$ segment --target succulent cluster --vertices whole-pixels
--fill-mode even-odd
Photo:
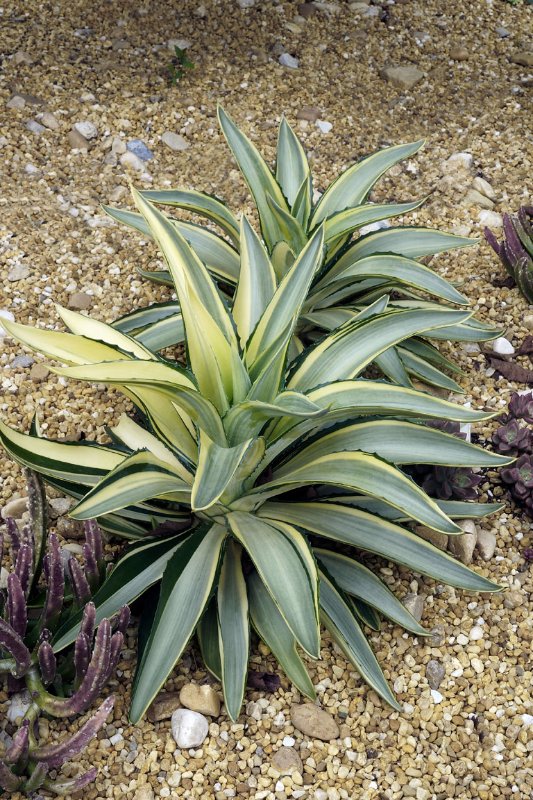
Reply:
[[[75,792],[95,778],[95,767],[76,778],[64,780],[53,776],[62,765],[81,753],[105,722],[113,706],[113,697],[107,697],[77,732],[58,743],[48,744],[38,741],[38,717],[43,714],[58,718],[67,718],[87,712],[96,700],[115,669],[120,656],[129,615],[127,607],[123,607],[112,622],[104,618],[96,628],[96,609],[90,598],[106,577],[101,536],[98,526],[92,521],[85,523],[86,540],[83,546],[83,564],[72,555],[66,562],[56,534],[47,534],[45,493],[36,473],[28,472],[28,495],[31,524],[20,530],[12,518],[6,520],[12,566],[1,598],[0,627],[0,672],[6,677],[9,694],[26,690],[29,705],[0,762],[0,786],[4,791],[33,792],[41,787],[59,794]],[[63,621],[81,618],[73,647],[55,653],[54,635]],[[4,536],[0,534],[0,561],[4,553]]]
[[[504,213],[503,221],[504,238],[502,242],[498,242],[497,238],[489,228],[485,228],[484,233],[488,242],[500,258],[506,270],[513,279],[528,302],[533,302],[533,206],[522,206],[515,217]]]
[[[426,336],[474,335],[470,313],[420,302],[397,306],[387,293],[391,274],[417,275],[435,286],[434,274],[412,258],[399,265],[395,257],[377,258],[375,247],[392,248],[391,228],[374,238],[360,238],[340,256],[354,221],[392,213],[372,204],[346,211],[398,157],[398,152],[364,161],[341,176],[313,210],[307,163],[298,158],[300,143],[283,127],[282,184],[302,222],[288,214],[286,196],[250,143],[224,120],[235,147],[248,166],[262,221],[263,241],[244,216],[234,233],[238,250],[200,228],[171,220],[142,194],[132,191],[139,213],[133,218],[160,246],[180,305],[161,319],[159,306],[142,312],[143,330],[128,332],[65,308],[58,310],[70,333],[4,322],[10,336],[66,366],[51,368],[63,377],[118,387],[143,414],[137,419],[124,415],[112,429],[110,442],[61,442],[15,431],[0,421],[0,441],[14,457],[78,500],[70,515],[79,520],[97,519],[104,528],[135,540],[94,597],[98,621],[160,584],[157,607],[145,602],[145,636],[132,691],[131,720],[138,722],[196,632],[206,666],[221,681],[229,717],[238,718],[247,682],[251,626],[269,647],[294,685],[304,694],[314,698],[314,689],[299,649],[317,659],[322,624],[370,686],[393,707],[399,707],[364,634],[364,625],[378,631],[383,616],[421,637],[426,632],[363,559],[365,550],[467,591],[492,591],[498,588],[404,526],[415,521],[452,536],[463,532],[452,517],[482,517],[499,506],[431,498],[403,469],[408,465],[478,468],[508,464],[511,457],[494,454],[423,422],[442,419],[465,424],[492,416],[389,381],[362,378],[365,368],[387,354],[386,365],[398,365],[396,348],[410,354],[428,375]],[[381,278],[362,282],[377,295],[362,306],[320,308],[314,292],[337,293],[340,266],[360,277],[379,267]],[[203,254],[233,268],[234,297],[226,296],[188,239],[211,244]],[[441,234],[411,229],[399,237],[414,258],[440,249]],[[163,329],[168,342],[186,340],[185,365],[158,353]],[[314,305],[306,320],[330,320],[309,346],[302,334],[302,315]],[[57,633],[56,648],[75,643],[79,625],[66,622]],[[468,496],[470,485],[449,479],[446,488]],[[230,214],[216,202],[214,214]]]
[[[420,486],[432,497],[442,500],[476,500],[478,495],[477,487],[482,482],[482,476],[472,468],[436,465],[416,465],[407,470]],[[426,423],[430,426],[444,431],[459,438],[466,439],[466,434],[462,433],[460,423],[445,421],[436,421]]]
[[[519,423],[523,422],[529,425],[533,424],[533,392],[528,392],[524,394],[513,393],[508,408],[508,412],[502,419],[503,423],[493,434],[492,440],[496,450],[503,454],[517,455],[517,460],[512,464],[502,469],[500,473],[501,479],[508,487],[512,497],[527,510],[529,514],[533,517],[533,431],[526,425]]]

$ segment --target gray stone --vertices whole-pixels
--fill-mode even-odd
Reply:
[[[319,128],[322,133],[329,133],[334,125],[332,123],[324,120],[317,120],[316,123],[317,127]]]
[[[72,506],[74,501],[70,498],[53,498],[49,500],[49,506],[50,516],[52,519],[56,519],[61,516],[65,516],[69,511]]]
[[[479,223],[484,226],[487,226],[491,228],[501,228],[503,225],[503,220],[502,215],[498,213],[491,210],[485,209],[479,210],[478,217]]]
[[[300,120],[306,120],[312,122],[316,122],[320,117],[321,112],[319,108],[311,106],[305,106],[296,113],[296,118]]]
[[[7,274],[7,279],[12,282],[23,280],[29,276],[30,272],[29,267],[23,264],[15,264]]]
[[[25,51],[20,50],[15,53],[12,57],[13,63],[17,65],[24,64],[24,63],[30,65],[33,63],[33,59],[31,55]]]
[[[472,183],[472,188],[476,190],[491,200],[495,201],[496,197],[496,193],[494,189],[488,181],[481,177],[477,175],[474,179]]]
[[[34,363],[34,359],[28,355],[19,355],[14,358],[10,365],[11,368],[26,368],[30,367]]]
[[[86,310],[90,308],[94,300],[93,296],[89,295],[84,292],[76,292],[71,295],[68,302],[68,307],[75,310]]]
[[[109,200],[112,202],[116,202],[120,200],[127,192],[126,188],[123,186],[117,186],[109,193]]]
[[[154,800],[155,794],[154,796],[154,791],[150,785],[143,785],[137,789],[134,795],[133,800]]]
[[[412,88],[424,78],[424,73],[412,64],[407,66],[388,67],[383,70],[382,74],[384,78],[395,86],[399,88],[408,90]]]
[[[497,542],[495,534],[491,531],[482,529],[479,529],[477,533],[476,549],[483,560],[486,561],[490,560],[493,556],[495,551]]]
[[[288,68],[293,69],[297,69],[299,66],[299,60],[295,57],[285,52],[280,55],[278,60],[281,65]]]
[[[6,104],[7,108],[15,110],[21,110],[26,106],[26,102],[22,96],[18,95],[13,95],[10,99]]]
[[[87,140],[95,139],[98,135],[98,131],[94,123],[90,121],[83,121],[74,123],[74,129],[83,136]]]
[[[166,131],[161,137],[161,141],[171,149],[174,151],[184,151],[190,147],[190,143],[186,141],[184,137],[176,133],[170,131]]]
[[[332,716],[328,713],[312,703],[291,706],[291,720],[295,728],[308,736],[326,741],[330,741],[338,738],[340,734],[338,726]]]
[[[302,761],[297,751],[292,747],[281,746],[274,754],[272,760],[272,765],[281,775],[289,775],[293,772],[296,771],[303,775],[303,766]]]
[[[116,136],[112,139],[111,151],[117,155],[121,155],[125,153],[127,149],[126,144],[120,137]]]
[[[180,707],[179,692],[162,692],[154,699],[147,712],[148,719],[152,722],[156,722],[170,718],[175,711]]]
[[[148,161],[154,158],[154,154],[146,145],[142,140],[138,139],[133,139],[128,141],[126,146],[127,150],[135,155],[142,161]]]
[[[469,57],[469,51],[465,47],[459,46],[455,46],[450,49],[449,54],[451,59],[457,61],[466,61]]]
[[[180,709],[173,712],[171,719],[171,725],[172,735],[178,746],[183,749],[188,749],[200,747],[207,737],[209,728],[207,719],[197,712],[187,709]]]
[[[475,189],[469,189],[464,198],[464,204],[470,206],[475,205],[487,209],[492,209],[494,205],[493,201]]]
[[[50,373],[49,368],[45,364],[41,363],[36,363],[32,365],[29,376],[32,381],[39,383],[47,379]]]
[[[88,150],[89,146],[89,142],[77,129],[73,128],[69,133],[67,137],[69,144],[72,149]]]
[[[438,661],[433,659],[426,664],[426,675],[430,689],[436,690],[439,688],[445,675],[445,666]]]
[[[36,135],[42,134],[46,129],[45,127],[35,120],[31,119],[26,122],[26,128]]]
[[[110,151],[105,156],[103,162],[104,164],[112,166],[116,166],[118,163],[118,158],[116,154],[114,152]]]
[[[423,615],[425,603],[426,595],[419,595],[415,593],[408,593],[402,600],[404,606],[419,623]]]
[[[175,51],[176,46],[181,50],[185,50],[191,47],[191,43],[189,39],[179,38],[177,39],[169,39],[167,43],[168,48],[173,54]]]
[[[443,173],[453,175],[458,171],[469,172],[473,169],[474,163],[473,155],[467,152],[458,152],[453,154],[441,164]]]
[[[500,38],[506,38],[510,36],[510,32],[504,27],[500,26],[496,28],[496,32]]]

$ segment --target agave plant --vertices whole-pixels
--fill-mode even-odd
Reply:
[[[137,206],[166,260],[180,302],[186,346],[186,367],[162,357],[117,329],[66,309],[58,309],[71,334],[5,323],[13,338],[70,366],[53,368],[60,376],[118,386],[144,414],[144,425],[124,416],[111,431],[112,443],[47,441],[35,430],[26,436],[0,424],[1,442],[16,459],[37,469],[52,483],[81,500],[70,513],[76,519],[97,518],[103,526],[137,539],[94,597],[98,619],[110,615],[160,581],[159,603],[146,623],[133,690],[131,720],[138,721],[170,673],[196,629],[207,668],[221,680],[229,716],[238,717],[245,687],[250,641],[250,623],[274,653],[291,681],[306,695],[313,697],[313,687],[297,647],[313,658],[319,657],[321,621],[368,683],[390,704],[398,706],[362,631],[362,624],[378,629],[381,614],[420,636],[426,632],[368,567],[358,550],[368,551],[465,590],[494,591],[498,587],[427,543],[402,524],[414,521],[451,535],[463,532],[451,517],[485,515],[496,507],[431,499],[401,468],[414,463],[483,467],[509,463],[510,458],[493,454],[423,423],[444,418],[465,423],[491,416],[412,389],[358,377],[378,355],[408,337],[466,323],[468,312],[440,308],[388,309],[385,297],[374,311],[350,319],[291,361],[287,352],[310,287],[323,265],[324,225],[319,226],[278,285],[269,255],[244,218],[240,278],[230,311],[205,267],[173,223],[142,195],[133,192]],[[73,642],[80,615],[65,623],[53,642],[57,651]],[[172,523],[153,534],[159,518]],[[349,554],[337,552],[341,543]]]
[[[529,303],[533,302],[533,206],[522,206],[515,217],[505,213],[503,219],[504,240],[499,243],[493,232],[488,228],[484,229],[485,238],[499,257],[508,273],[514,280],[521,292]]]
[[[106,721],[113,706],[113,696],[108,697],[77,732],[57,743],[47,744],[39,741],[37,721],[42,713],[59,718],[68,718],[85,712],[92,706],[116,668],[129,618],[128,608],[122,608],[113,623],[103,618],[95,633],[96,609],[89,599],[105,578],[101,535],[95,522],[87,522],[83,566],[72,555],[67,562],[70,590],[66,591],[64,562],[57,537],[53,534],[47,535],[45,493],[36,473],[28,472],[28,490],[31,525],[20,531],[14,519],[6,519],[13,568],[7,577],[7,587],[1,598],[0,629],[0,672],[7,677],[8,692],[28,690],[28,705],[20,725],[0,760],[0,787],[5,791],[31,793],[42,787],[57,794],[70,794],[94,780],[97,770],[93,768],[78,777],[70,779],[52,778],[49,773],[80,754]],[[65,616],[70,618],[76,609],[80,609],[81,623],[75,637],[74,646],[56,655],[50,642]],[[4,537],[0,535],[0,561],[4,553]]]
[[[390,227],[353,238],[363,226],[405,214],[419,207],[423,201],[394,204],[373,204],[367,198],[379,178],[394,165],[416,153],[424,141],[388,147],[358,162],[340,175],[314,205],[312,177],[304,149],[285,118],[279,129],[275,177],[252,143],[223,110],[219,108],[219,123],[255,200],[263,238],[273,269],[272,275],[260,259],[257,269],[264,272],[262,280],[279,284],[318,228],[323,227],[326,257],[321,269],[314,277],[293,335],[293,354],[321,335],[356,317],[385,293],[395,292],[392,308],[438,309],[426,296],[465,306],[468,300],[420,259],[446,250],[476,244],[474,240],[420,227]],[[149,200],[202,215],[222,229],[225,239],[207,228],[181,221],[173,221],[214,276],[228,298],[233,297],[240,278],[239,252],[251,247],[250,237],[241,237],[239,222],[225,204],[213,197],[193,190],[145,191]],[[441,370],[461,371],[423,336],[410,337],[374,358],[377,365],[386,376],[400,385],[411,386],[411,377],[456,392],[462,392],[460,385]],[[158,350],[181,341],[184,334],[179,302],[157,304],[131,313],[115,323],[119,330]],[[463,322],[431,331],[431,339],[476,341],[494,338],[500,332],[470,317]],[[110,215],[149,236],[151,232],[142,215],[105,206]],[[173,281],[168,271],[141,272],[144,276],[165,284]]]

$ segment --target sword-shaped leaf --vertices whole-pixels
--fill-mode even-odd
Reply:
[[[233,478],[253,440],[249,439],[233,447],[221,447],[210,439],[201,429],[199,435],[200,441],[199,458],[192,489],[191,504],[193,511],[204,511],[217,502],[230,482]]]
[[[271,263],[262,243],[244,215],[241,221],[241,261],[239,278],[232,311],[239,335],[242,347],[244,347],[256,325],[273,297],[276,287],[276,277]]]
[[[408,203],[396,204],[378,204],[370,203],[348,208],[329,217],[324,221],[325,239],[327,244],[347,235],[363,226],[396,216],[406,214],[418,208],[425,202],[425,199]]]
[[[294,205],[301,186],[308,178],[310,174],[309,166],[305,152],[300,142],[284,116],[279,127],[277,148],[276,179],[281,188],[289,206],[294,211]]]
[[[223,202],[208,194],[194,190],[176,189],[178,190],[148,190],[143,192],[143,196],[153,203],[167,205],[187,210],[205,217],[219,225],[236,245],[239,241],[239,225],[236,218]]]
[[[226,547],[219,579],[217,599],[219,634],[219,645],[222,673],[222,682],[226,707],[230,718],[235,721],[239,715],[243,700],[248,670],[249,641],[248,598],[241,562],[241,548],[234,540],[230,540]]]

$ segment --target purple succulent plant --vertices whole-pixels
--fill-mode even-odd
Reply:
[[[509,486],[512,497],[526,507],[530,515],[533,515],[533,455],[524,452],[518,460],[508,467],[502,469],[500,474],[503,482]]]
[[[507,271],[515,281],[519,289],[529,302],[533,302],[533,206],[522,206],[515,217],[504,213],[503,222],[504,239],[500,243],[490,228],[485,228],[484,233],[487,241],[500,258]]]
[[[29,472],[28,477],[29,506],[32,525],[20,532],[14,520],[5,520],[14,568],[7,578],[6,597],[0,617],[0,669],[8,678],[8,691],[14,683],[19,688],[26,687],[30,694],[31,704],[0,763],[0,788],[7,792],[33,793],[41,787],[57,794],[71,794],[95,779],[96,770],[92,769],[77,778],[65,780],[50,779],[49,773],[81,753],[105,722],[113,706],[113,697],[108,697],[77,732],[58,743],[48,745],[38,741],[36,720],[42,712],[60,718],[85,713],[95,701],[117,666],[129,620],[129,610],[126,606],[111,620],[104,619],[96,626],[96,610],[90,599],[105,577],[105,565],[100,530],[94,521],[86,523],[86,540],[83,550],[83,564],[71,557],[66,568],[71,592],[66,591],[65,571],[58,537],[52,533],[47,537],[46,498],[39,477]],[[80,629],[73,646],[56,654],[53,648],[53,635],[63,621],[81,610]],[[0,557],[4,552],[4,538],[0,533]],[[56,695],[56,684],[62,692]]]
[[[529,429],[520,425],[515,418],[511,418],[507,423],[499,427],[494,433],[492,437],[492,441],[497,451],[503,454],[516,455],[520,453],[529,451],[531,447],[531,433]]]
[[[510,418],[521,419],[532,425],[533,423],[533,392],[528,392],[524,394],[513,393],[510,400],[508,409]]]

